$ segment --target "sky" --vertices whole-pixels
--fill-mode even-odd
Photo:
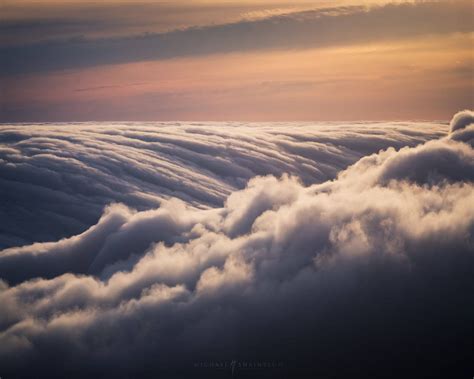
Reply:
[[[101,0],[0,0],[0,378],[185,378],[257,377],[261,378],[366,377],[471,377],[474,346],[474,115],[474,8],[473,0],[274,0]],[[245,371],[235,365],[264,362],[279,367]],[[226,363],[225,371],[216,370],[215,363]]]
[[[467,0],[415,1],[243,1],[185,0],[178,2],[144,0],[140,2],[109,0],[99,2],[63,1],[3,0],[0,23],[0,122],[203,120],[218,121],[409,120],[448,120],[457,110],[469,108],[473,105],[474,56],[473,41],[473,4]]]

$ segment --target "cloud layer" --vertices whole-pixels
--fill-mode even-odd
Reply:
[[[473,31],[472,21],[470,15],[472,10],[470,1],[435,1],[391,4],[368,8],[361,6],[345,6],[290,13],[254,20],[245,20],[233,23],[189,28],[162,33],[149,33],[144,35],[96,39],[73,38],[64,41],[58,40],[46,41],[30,44],[1,47],[0,53],[4,57],[0,62],[0,72],[5,76],[26,73],[89,67],[101,65],[174,58],[178,57],[274,49],[290,49],[313,48],[380,41],[387,41],[435,34],[468,33]]]
[[[226,198],[221,206],[211,206],[212,201],[202,200],[201,208],[168,195],[159,208],[139,211],[121,203],[108,206],[98,223],[79,235],[58,241],[7,249],[0,253],[1,302],[0,321],[0,367],[10,375],[51,372],[72,376],[96,375],[166,377],[174,375],[222,376],[222,372],[195,367],[196,362],[239,360],[255,361],[270,360],[285,362],[283,370],[252,373],[258,376],[333,376],[362,374],[389,377],[408,373],[421,376],[469,374],[471,368],[474,274],[474,179],[473,122],[465,122],[473,113],[465,112],[454,116],[450,134],[417,145],[416,139],[429,139],[444,129],[433,128],[429,135],[421,124],[319,126],[311,139],[312,127],[293,127],[276,135],[274,126],[253,126],[257,133],[269,133],[278,150],[272,150],[276,156],[258,153],[257,146],[264,150],[270,138],[259,140],[252,152],[256,158],[265,156],[266,166],[259,160],[245,168],[272,167],[278,161],[277,175],[284,171],[303,177],[266,175],[252,177],[241,191],[212,172],[210,161],[190,159],[201,171],[187,163],[189,170],[227,185],[215,198]],[[232,143],[246,143],[253,138],[237,126],[214,127],[212,134],[206,134],[209,147],[181,138],[183,146],[219,161],[223,156],[211,147],[215,137],[232,129]],[[109,138],[94,136],[94,141],[104,140],[112,152],[125,131],[120,129]],[[92,161],[92,138],[86,144],[74,138],[70,139]],[[320,154],[314,145],[332,150],[336,140],[341,141],[337,155]],[[43,126],[40,139],[59,132],[60,127]],[[195,137],[205,129],[195,126],[176,128],[193,132]],[[175,146],[172,162],[178,162],[184,153]],[[297,165],[283,161],[289,157],[308,160]],[[366,156],[336,174],[338,167],[346,167],[361,153]],[[242,166],[225,169],[235,178]],[[190,177],[189,187],[205,185]],[[329,171],[319,171],[318,162],[326,163]],[[137,144],[137,150],[147,155],[144,145]],[[235,148],[231,161],[239,161]],[[159,134],[165,139],[165,127]]]
[[[317,124],[253,124],[231,123],[201,124],[165,123],[133,124],[120,123],[108,124],[88,123],[84,124],[30,125],[0,125],[0,195],[4,201],[0,210],[0,219],[5,221],[0,228],[0,248],[45,241],[51,241],[83,232],[98,220],[105,206],[116,201],[138,210],[155,209],[164,199],[179,198],[189,205],[202,208],[220,206],[230,193],[245,186],[248,180],[257,175],[281,175],[285,173],[297,176],[307,185],[334,178],[339,170],[344,169],[364,155],[392,146],[399,148],[405,145],[414,145],[445,134],[446,129],[443,125],[394,123],[350,124],[336,126]]]

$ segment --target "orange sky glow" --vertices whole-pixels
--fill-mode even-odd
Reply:
[[[0,121],[175,120],[243,120],[247,121],[393,119],[446,119],[457,110],[473,106],[473,33],[469,29],[460,31],[396,36],[385,40],[363,37],[360,41],[338,42],[332,46],[332,40],[323,46],[307,45],[258,47],[240,51],[217,50],[196,54],[154,59],[141,59],[129,61],[91,64],[86,67],[67,66],[41,71],[32,70],[23,72],[1,73],[0,80],[2,84]],[[279,7],[270,7],[266,0],[240,3],[246,10],[238,10],[246,17],[260,13],[262,18],[273,17],[286,5],[278,3]],[[300,1],[292,9],[307,9],[311,5],[320,7],[328,2]],[[219,2],[190,1],[181,5],[200,5],[211,8]],[[25,13],[32,2],[24,1]],[[247,19],[244,27],[254,27]],[[52,7],[56,2],[50,1],[47,6]],[[365,6],[372,2],[357,2]],[[78,2],[69,2],[77,7]],[[291,24],[287,32],[292,33]]]

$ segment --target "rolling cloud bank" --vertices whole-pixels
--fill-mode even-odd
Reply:
[[[472,375],[474,300],[474,112],[464,111],[455,115],[450,126],[430,123],[308,124],[154,124],[2,125],[0,135],[1,224],[0,281],[0,375],[7,377],[39,375],[113,377],[231,376],[230,372],[199,366],[199,362],[260,361],[283,362],[279,370],[241,371],[239,375],[311,377],[353,375],[384,377]]]

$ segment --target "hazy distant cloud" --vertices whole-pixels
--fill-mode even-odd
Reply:
[[[280,372],[281,377],[296,377],[300,374],[325,376],[361,372],[396,377],[409,369],[414,376],[467,375],[471,367],[474,272],[474,150],[462,134],[473,130],[473,123],[465,123],[446,136],[412,147],[387,150],[368,155],[338,174],[336,179],[306,186],[294,177],[257,176],[250,180],[244,189],[232,192],[221,207],[199,210],[174,199],[158,209],[138,212],[122,204],[109,206],[98,223],[82,234],[56,242],[8,249],[0,253],[0,276],[11,283],[0,282],[0,365],[5,375],[40,374],[50,372],[71,377],[107,373],[115,377],[139,376],[150,377],[168,373],[206,377],[222,373],[197,370],[192,364],[202,361],[270,359],[284,361],[287,371]],[[276,140],[299,139],[310,146],[308,135],[283,129],[281,134],[271,133]],[[183,137],[182,145],[215,157],[213,149]],[[408,138],[386,124],[379,138],[389,141],[391,137]],[[343,137],[366,148],[370,143],[362,138],[350,138],[351,131],[339,129]],[[243,141],[253,138],[237,128]],[[119,131],[108,142],[122,139]],[[338,132],[327,128],[328,139]],[[318,155],[300,145],[301,152]],[[208,131],[208,142],[216,137]],[[95,155],[85,147],[84,155]],[[309,164],[317,168],[317,157]],[[420,130],[407,126],[416,135]],[[41,133],[49,134],[47,125]]]
[[[318,47],[405,38],[429,34],[437,34],[461,32],[469,32],[473,30],[471,15],[472,10],[470,2],[465,0],[456,2],[424,2],[393,4],[371,8],[357,7],[343,7],[291,13],[260,19],[213,26],[199,27],[143,36],[89,40],[85,39],[49,42],[0,48],[1,55],[0,68],[2,74],[6,75],[73,68],[147,60],[163,59],[186,56],[267,49],[288,49]]]
[[[271,1],[247,1],[235,2],[182,0],[178,2],[162,1],[140,1],[139,5],[134,1],[100,1],[102,2],[30,0],[2,0],[2,17],[0,21],[0,44],[7,45],[50,39],[65,38],[79,36],[92,37],[107,37],[146,32],[164,32],[194,26],[201,26],[233,22],[244,19],[264,18],[273,15],[311,9],[320,8],[319,4],[306,0],[296,2],[287,0],[277,2]]]

